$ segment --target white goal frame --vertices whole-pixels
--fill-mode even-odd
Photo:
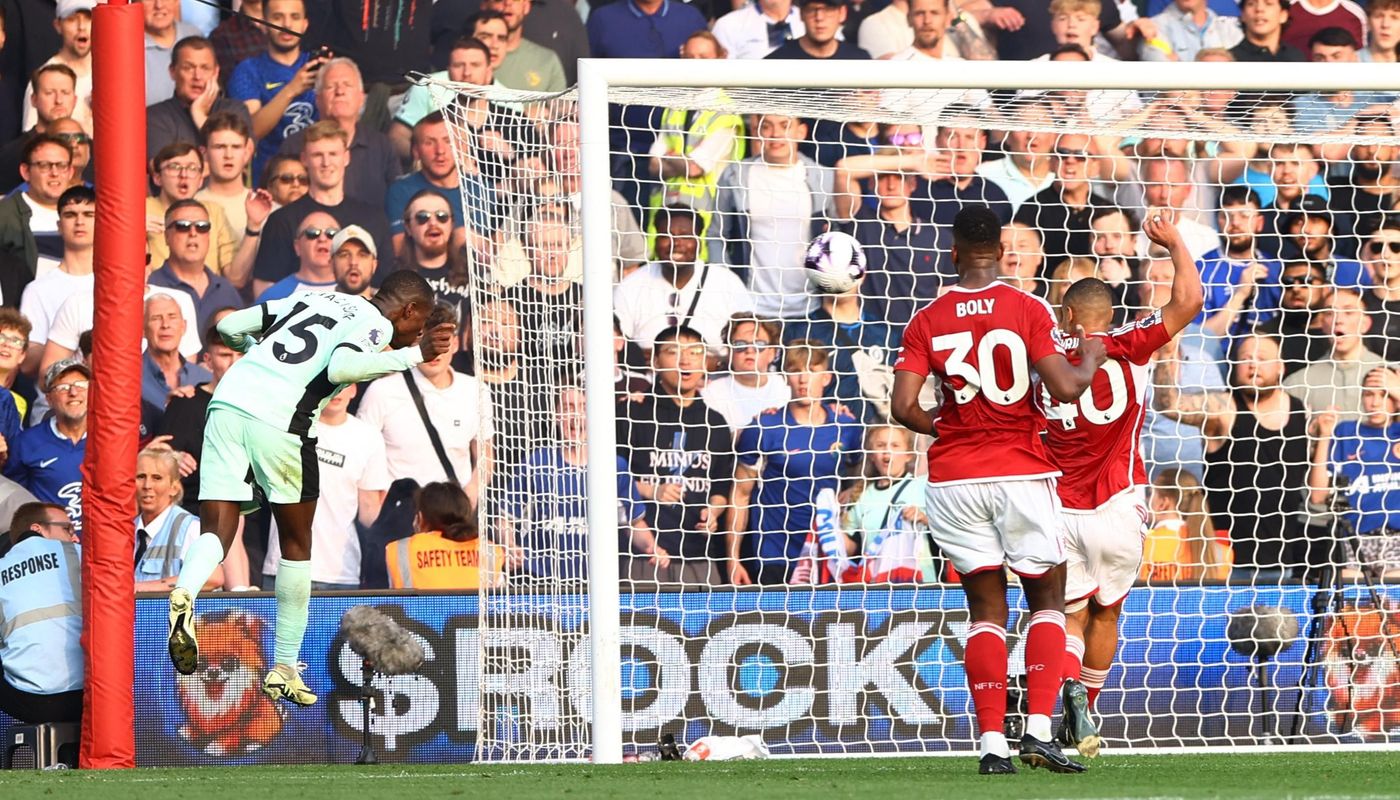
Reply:
[[[927,66],[922,63],[883,61],[793,61],[582,59],[579,65],[578,106],[582,184],[583,283],[585,358],[589,471],[587,480],[589,537],[589,619],[592,647],[592,750],[594,763],[622,762],[619,560],[617,514],[615,407],[613,397],[616,364],[612,346],[613,283],[611,190],[608,105],[610,89],[621,88],[886,89],[1166,90],[1307,91],[1400,91],[1400,64],[1231,63],[1065,62],[1033,61],[961,61]]]

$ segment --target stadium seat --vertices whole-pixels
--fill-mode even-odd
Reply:
[[[22,725],[11,728],[0,751],[0,769],[44,769],[61,764],[76,768],[80,729],[77,723],[47,723],[35,725]]]

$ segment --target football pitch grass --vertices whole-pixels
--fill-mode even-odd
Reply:
[[[1091,762],[1088,774],[1063,775],[1025,769],[1015,776],[978,776],[974,758],[834,758],[725,763],[654,763],[607,766],[571,765],[383,765],[374,767],[328,766],[150,769],[125,771],[21,772],[0,773],[0,797],[75,800],[215,800],[219,798],[285,798],[289,800],[426,800],[457,797],[473,800],[585,797],[661,800],[746,800],[840,798],[879,800],[938,798],[977,800],[1115,800],[1133,798],[1235,798],[1361,800],[1400,797],[1400,752],[1310,753],[1141,756],[1109,755]]]

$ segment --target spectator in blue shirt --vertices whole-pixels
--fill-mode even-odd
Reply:
[[[173,297],[163,293],[150,295],[145,302],[145,331],[146,349],[142,357],[141,393],[142,397],[142,436],[148,437],[158,430],[168,402],[173,395],[212,379],[212,374],[204,367],[186,360],[179,349],[189,321],[184,318],[179,305]]]
[[[813,339],[788,343],[783,366],[794,398],[785,408],[765,412],[740,434],[736,448],[735,488],[728,556],[731,582],[741,584],[779,585],[787,583],[813,527],[815,502],[823,489],[838,490],[843,471],[859,457],[863,433],[860,423],[837,404],[824,400],[833,377],[831,352]]]
[[[1247,187],[1232,184],[1221,193],[1219,223],[1221,233],[1221,247],[1198,262],[1205,293],[1204,309],[1195,321],[1211,336],[1224,337],[1234,335],[1277,314],[1281,293],[1279,279],[1283,268],[1273,255],[1260,250],[1259,238],[1265,224],[1257,195]]]
[[[704,16],[692,6],[678,0],[621,0],[592,9],[587,22],[589,48],[594,58],[677,58],[682,46],[692,33],[708,28]]]
[[[859,419],[872,422],[877,410],[862,385],[880,385],[884,380],[892,381],[891,369],[900,345],[903,331],[880,320],[865,306],[861,284],[871,276],[867,271],[866,277],[848,292],[838,295],[821,293],[821,307],[804,318],[792,321],[784,327],[784,342],[788,347],[800,341],[812,341],[829,350],[835,379],[829,382],[828,393]]]
[[[55,363],[46,372],[44,386],[53,417],[22,432],[11,445],[3,475],[26,487],[39,501],[63,506],[73,524],[75,535],[82,536],[82,467],[86,446],[88,404],[91,369],[79,359],[69,359]]]
[[[313,88],[318,70],[326,60],[301,51],[301,37],[267,26],[268,51],[240,62],[228,82],[228,92],[231,97],[243,102],[251,116],[253,133],[258,144],[253,163],[254,175],[260,174],[269,158],[277,153],[285,139],[319,119]],[[305,33],[308,25],[304,0],[266,0],[263,17],[269,22],[292,31]]]
[[[520,572],[541,579],[576,581],[587,580],[587,439],[583,391],[573,386],[559,391],[558,422],[559,445],[537,449],[517,475],[508,498],[510,523],[514,529],[514,543],[521,553]],[[669,554],[658,546],[645,521],[641,498],[624,458],[617,458],[618,519],[621,551],[641,554],[637,561],[665,568],[669,563]]]
[[[1338,422],[1336,413],[1326,411],[1315,414],[1312,433],[1316,436],[1309,479],[1310,501],[1315,505],[1327,503],[1333,490],[1340,490],[1346,499],[1348,509],[1343,515],[1350,533],[1354,534],[1354,558],[1357,565],[1378,579],[1386,572],[1400,568],[1400,457],[1395,453],[1400,441],[1400,424],[1395,419],[1400,407],[1400,376],[1383,366],[1368,373],[1362,396],[1363,413],[1362,419]]]

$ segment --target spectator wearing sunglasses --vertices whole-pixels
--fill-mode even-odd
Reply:
[[[173,204],[166,212],[164,237],[170,255],[161,267],[152,272],[147,281],[149,285],[180,290],[189,295],[196,306],[197,331],[206,331],[211,323],[213,313],[222,308],[243,306],[242,300],[236,288],[226,279],[209,268],[207,264],[212,229],[207,208],[196,200],[182,200]]]
[[[300,199],[308,193],[310,181],[308,170],[297,157],[278,155],[268,160],[260,184],[271,195],[275,208],[284,207]]]
[[[151,176],[159,190],[158,196],[146,199],[147,243],[153,264],[161,264],[170,256],[165,239],[165,214],[176,201],[193,199],[203,184],[206,173],[206,167],[202,152],[193,143],[181,141],[163,147],[151,162]],[[212,203],[206,205],[211,225],[210,251],[206,259],[209,266],[221,274],[232,262],[236,250],[232,228],[221,207]]]
[[[783,407],[791,400],[791,389],[781,377],[771,373],[771,367],[780,351],[781,325],[773,320],[764,320],[749,312],[740,312],[732,316],[726,329],[725,338],[728,354],[728,374],[710,378],[701,391],[701,396],[709,407],[723,415],[735,436],[765,410]]]
[[[91,160],[93,144],[93,138],[83,128],[79,122],[71,118],[55,120],[49,127],[50,135],[68,145],[72,154],[73,174],[74,180],[79,180],[91,187],[94,177]],[[21,184],[21,190],[27,189],[27,185]]]
[[[294,244],[310,212],[322,212],[341,222],[336,227],[353,224],[361,226],[379,243],[391,241],[381,199],[383,193],[373,196],[373,202],[348,190],[346,183],[346,169],[351,162],[349,134],[335,121],[321,121],[310,126],[300,133],[302,141],[300,160],[309,177],[309,192],[269,215],[262,230],[253,272],[255,294],[259,294],[273,284],[297,272],[299,264]]]
[[[292,248],[298,262],[298,269],[290,275],[272,284],[258,295],[256,302],[261,303],[285,298],[302,291],[334,291],[336,283],[332,263],[332,241],[342,227],[335,217],[325,211],[314,211],[307,215],[300,225],[295,229]]]
[[[476,233],[489,234],[498,226],[492,215],[496,200],[494,191],[476,174],[465,175],[457,169],[456,155],[444,115],[439,111],[434,111],[420,118],[412,129],[411,148],[414,160],[421,165],[419,170],[400,177],[389,187],[384,204],[395,252],[403,253],[408,226],[405,213],[412,200],[425,191],[435,192],[448,202],[454,228],[469,225]],[[472,199],[464,210],[463,188]]]
[[[1362,256],[1373,283],[1363,294],[1365,307],[1371,320],[1370,330],[1366,340],[1367,348],[1393,362],[1400,357],[1400,223],[1391,221],[1384,224],[1362,245]]]
[[[1282,289],[1279,314],[1262,325],[1260,331],[1279,339],[1284,378],[1314,362],[1326,358],[1329,348],[1327,337],[1321,327],[1320,313],[1330,304],[1332,288],[1327,281],[1328,275],[1323,263],[1309,261],[1295,261],[1285,265],[1280,278]],[[1370,295],[1367,294],[1367,305],[1370,310]],[[1400,323],[1400,309],[1396,320]]]
[[[1052,270],[1066,258],[1073,256],[1089,256],[1093,253],[1091,220],[1096,210],[1113,205],[1094,194],[1092,182],[1092,160],[1089,152],[1090,140],[1087,135],[1067,134],[1058,137],[1051,155],[1055,178],[1051,185],[1022,204],[1015,215],[1015,221],[1024,223],[1042,231],[1046,270]]]
[[[401,219],[404,239],[400,261],[400,268],[413,270],[426,279],[431,287],[438,302],[450,305],[459,316],[469,304],[469,278],[464,260],[449,258],[449,250],[454,237],[454,218],[448,200],[435,190],[426,189],[417,193],[408,204]]]

